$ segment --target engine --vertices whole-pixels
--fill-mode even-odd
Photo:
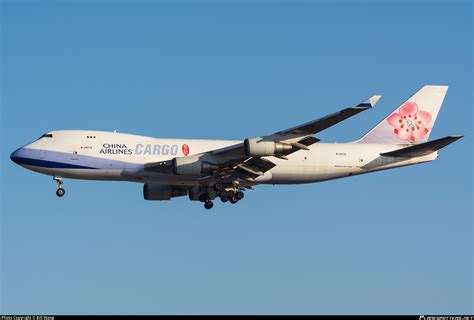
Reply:
[[[267,141],[260,137],[258,138],[250,138],[244,140],[244,148],[246,155],[258,157],[259,156],[271,156],[281,154],[287,151],[292,150],[292,145],[279,142],[271,141]]]
[[[173,170],[174,174],[179,175],[194,175],[209,174],[219,169],[217,165],[207,162],[203,161],[196,157],[178,157],[173,159]]]
[[[173,197],[185,196],[188,193],[186,189],[182,189],[174,187],[169,185],[155,184],[150,184],[146,183],[148,184],[144,184],[143,191],[144,199],[149,200],[169,200]]]

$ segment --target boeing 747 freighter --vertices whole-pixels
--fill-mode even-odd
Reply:
[[[463,137],[455,135],[429,141],[429,137],[446,94],[448,86],[426,85],[397,108],[359,140],[348,143],[321,143],[315,134],[374,106],[381,96],[374,96],[357,105],[316,120],[270,134],[236,141],[222,140],[164,139],[112,132],[81,130],[50,131],[44,134],[37,140],[18,149],[11,154],[12,161],[30,170],[51,176],[57,183],[57,196],[64,197],[63,179],[109,180],[139,182],[143,184],[143,195],[146,200],[169,200],[175,197],[188,196],[190,200],[203,202],[206,209],[212,209],[215,197],[224,202],[236,203],[244,197],[244,192],[260,184],[297,184],[318,182],[427,162],[435,160],[440,149]]]

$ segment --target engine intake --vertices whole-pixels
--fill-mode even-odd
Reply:
[[[250,138],[244,140],[244,148],[246,155],[251,156],[271,156],[281,154],[287,151],[292,150],[292,145],[280,142],[270,141],[266,141],[259,137],[260,138]]]
[[[174,197],[185,196],[189,192],[185,189],[181,189],[169,185],[155,184],[150,184],[146,183],[148,184],[144,184],[143,191],[144,199],[149,200],[169,200]]]
[[[207,162],[203,161],[196,157],[178,157],[173,159],[173,170],[174,174],[179,175],[194,175],[209,174],[220,169],[217,165]]]

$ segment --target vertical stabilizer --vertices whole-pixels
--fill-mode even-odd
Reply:
[[[356,143],[394,144],[416,144],[428,141],[429,137],[449,86],[426,85],[417,92],[395,110]]]

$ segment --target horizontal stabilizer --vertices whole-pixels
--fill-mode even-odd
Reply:
[[[459,135],[454,136],[450,136],[431,141],[423,143],[392,151],[383,153],[379,154],[387,157],[418,157],[427,155],[432,153],[454,142],[463,137],[463,136]]]

